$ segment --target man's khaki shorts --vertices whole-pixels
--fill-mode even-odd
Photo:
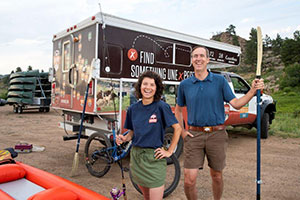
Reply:
[[[203,169],[204,160],[206,155],[208,162],[209,167],[216,171],[221,171],[225,168],[226,162],[226,151],[228,144],[228,135],[225,128],[224,130],[216,131],[209,133],[200,132],[194,131],[188,131],[195,136],[194,137],[186,136],[184,139],[184,151],[185,157],[184,164],[184,168],[191,169]]]

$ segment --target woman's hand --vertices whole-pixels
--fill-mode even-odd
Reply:
[[[163,148],[158,148],[154,151],[155,153],[155,159],[161,159],[166,157],[170,157],[172,154],[173,153],[166,150],[162,147]]]
[[[118,146],[124,142],[126,142],[126,137],[121,134],[120,134],[116,136],[116,140],[115,141]]]

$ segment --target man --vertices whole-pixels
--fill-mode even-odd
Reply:
[[[185,154],[184,167],[184,189],[187,199],[192,200],[197,200],[197,194],[196,183],[198,170],[203,168],[205,155],[207,157],[212,183],[213,195],[215,200],[221,199],[223,188],[223,180],[222,171],[225,166],[226,150],[228,143],[228,136],[224,124],[225,119],[224,102],[229,102],[235,109],[239,109],[249,102],[256,93],[256,89],[263,89],[264,85],[262,79],[257,79],[253,80],[251,89],[246,95],[238,99],[234,95],[228,83],[222,75],[210,73],[207,69],[207,65],[209,62],[209,50],[204,47],[198,46],[192,49],[191,57],[191,61],[194,68],[194,74],[189,78],[181,82],[178,89],[177,102],[175,110],[175,115],[182,128],[182,136],[184,140],[184,150]],[[182,110],[186,105],[188,116],[188,130],[184,130]]]

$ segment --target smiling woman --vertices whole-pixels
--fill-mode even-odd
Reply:
[[[163,89],[162,80],[158,74],[152,71],[145,71],[139,78],[135,86],[136,97],[142,100],[133,104],[128,108],[124,128],[128,129],[129,133],[124,136],[120,134],[116,137],[116,142],[118,145],[124,142],[132,140],[132,147],[130,159],[131,178],[134,183],[137,184],[142,192],[145,199],[163,199],[164,187],[166,175],[167,163],[165,158],[171,156],[176,146],[180,136],[181,129],[169,105],[161,100]],[[171,143],[168,149],[163,148],[165,132],[165,129],[171,126],[174,130],[174,132]]]

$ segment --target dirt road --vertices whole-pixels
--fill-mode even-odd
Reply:
[[[46,147],[43,152],[33,152],[26,154],[21,154],[15,159],[17,160],[70,180],[108,197],[111,189],[116,186],[121,188],[121,173],[118,165],[113,165],[110,171],[103,178],[97,178],[90,175],[84,164],[83,151],[86,140],[81,140],[80,150],[79,152],[80,158],[79,175],[73,178],[70,177],[76,142],[75,140],[69,141],[63,141],[62,137],[66,133],[57,126],[62,117],[52,109],[49,113],[39,113],[36,111],[26,111],[22,114],[16,114],[12,112],[12,106],[7,105],[0,107],[0,149],[8,147],[12,147],[20,141],[24,141],[34,145]],[[300,199],[300,139],[284,139],[272,136],[266,140],[262,140],[262,159],[261,176],[263,182],[261,186],[261,199],[268,200],[295,200]],[[239,200],[256,199],[256,139],[254,135],[249,135],[242,133],[233,133],[229,132],[229,145],[227,155],[227,166],[224,171],[224,185],[223,200]],[[211,187],[211,181],[209,175],[209,170],[206,165],[204,169],[199,172],[197,188],[199,192],[199,199],[208,200],[212,200]],[[125,173],[128,198],[129,200],[142,199],[142,197],[133,187],[129,179],[129,174]],[[180,200],[185,199],[183,188],[183,174],[176,190],[166,199],[173,200]],[[181,167],[183,164],[183,154],[180,158]],[[124,164],[128,165],[129,160],[125,159]]]

